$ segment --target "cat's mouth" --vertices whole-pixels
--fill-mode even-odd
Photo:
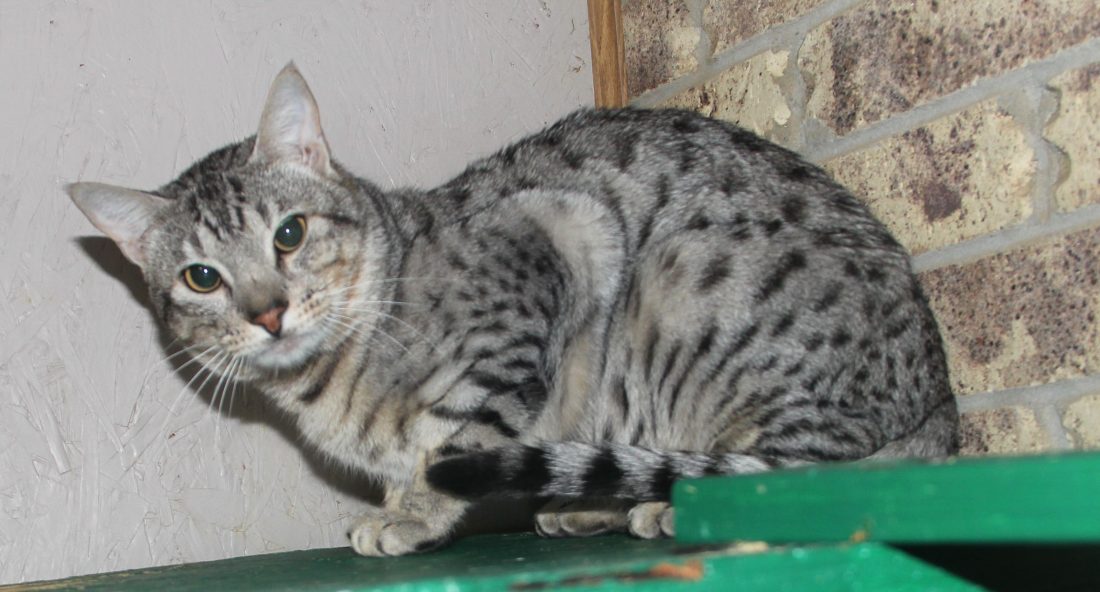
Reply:
[[[297,367],[312,358],[325,338],[325,331],[320,326],[311,329],[294,331],[270,339],[250,354],[252,362],[262,368],[274,370]]]

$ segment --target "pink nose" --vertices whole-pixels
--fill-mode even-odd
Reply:
[[[281,317],[286,310],[286,306],[276,306],[254,317],[251,321],[252,323],[262,327],[274,336],[278,336],[281,330]]]

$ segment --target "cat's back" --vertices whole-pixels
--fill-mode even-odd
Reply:
[[[789,224],[821,236],[822,242],[829,242],[828,235],[857,247],[861,245],[903,253],[901,248],[858,200],[836,183],[823,170],[801,159],[798,155],[733,124],[677,109],[621,109],[578,110],[548,127],[468,166],[463,173],[432,192],[430,201],[444,204],[461,219],[532,189],[585,193],[616,211],[640,248],[658,223],[667,230],[711,224],[728,225],[749,218],[763,225],[765,239],[774,236],[776,227]],[[854,234],[863,234],[864,240],[853,239]]]

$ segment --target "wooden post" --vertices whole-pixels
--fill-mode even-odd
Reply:
[[[628,101],[621,8],[621,0],[588,0],[588,6],[595,103],[597,107],[621,107],[626,105]]]

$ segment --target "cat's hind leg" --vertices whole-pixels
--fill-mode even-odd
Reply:
[[[546,537],[580,537],[617,532],[626,532],[628,524],[628,513],[632,502],[609,498],[555,498],[536,512],[535,520],[537,533]]]

